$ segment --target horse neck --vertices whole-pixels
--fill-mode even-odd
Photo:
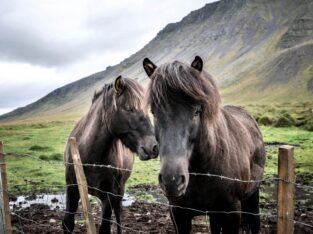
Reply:
[[[202,169],[215,174],[221,174],[231,176],[239,176],[232,173],[239,173],[240,169],[243,165],[253,148],[250,135],[246,131],[244,124],[239,121],[236,117],[226,110],[221,108],[221,110],[212,122],[208,122],[204,129],[200,134],[205,134],[200,137],[201,141],[200,143],[198,160],[201,162]]]
[[[94,152],[95,155],[93,156],[92,160],[99,161],[107,160],[109,156],[113,146],[115,145],[117,140],[113,137],[108,128],[109,122],[104,116],[104,112],[101,101],[97,101],[90,109],[88,113],[82,122],[81,132],[80,139],[80,143],[85,146],[86,152]],[[102,156],[107,155],[106,158]],[[88,155],[85,156],[88,158]]]
[[[208,170],[212,173],[218,173],[223,170],[220,166],[223,164],[220,162],[226,160],[229,151],[227,143],[229,137],[229,133],[226,125],[226,121],[222,111],[220,109],[215,117],[208,121],[204,121],[201,129],[202,129],[199,133],[199,142],[194,149],[194,168],[199,171],[208,171]]]

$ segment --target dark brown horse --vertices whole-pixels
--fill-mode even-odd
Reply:
[[[148,59],[144,59],[143,64],[145,70],[151,81],[148,92],[148,101],[154,116],[156,137],[159,143],[160,149],[161,168],[159,176],[160,185],[172,206],[171,213],[172,220],[178,233],[190,233],[192,217],[200,215],[202,211],[210,215],[211,233],[239,233],[242,212],[259,213],[259,183],[246,183],[204,175],[195,175],[199,173],[220,175],[241,180],[261,180],[265,162],[265,150],[261,134],[256,122],[248,113],[239,107],[231,106],[222,107],[219,93],[216,85],[211,76],[202,70],[203,62],[201,58],[197,56],[190,66],[179,61],[163,64],[159,68]],[[260,226],[259,215],[246,215],[245,220],[249,229],[254,233],[258,233]],[[188,207],[199,211],[178,208],[177,206]],[[213,213],[208,211],[217,211]]]
[[[121,223],[121,204],[124,191],[125,183],[129,176],[134,162],[133,152],[138,153],[141,160],[145,160],[157,157],[158,153],[158,146],[154,134],[154,130],[148,117],[144,114],[142,102],[144,95],[143,89],[136,81],[119,76],[115,81],[114,87],[113,84],[105,85],[102,91],[95,94],[89,112],[77,124],[70,135],[70,137],[76,137],[82,162],[84,164],[109,165],[127,170],[120,170],[104,167],[84,166],[84,170],[87,180],[89,193],[99,198],[102,203],[102,222],[98,233],[110,233],[110,221],[113,209],[116,217],[118,233],[122,232],[120,225]],[[71,233],[74,228],[74,216],[78,206],[79,194],[74,170],[69,146],[67,144],[64,157],[66,168],[66,181],[67,185],[66,198],[66,212],[63,222],[63,227],[64,233]]]

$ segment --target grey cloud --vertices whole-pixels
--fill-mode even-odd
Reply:
[[[38,99],[38,96],[42,96],[44,95],[49,91],[51,91],[51,87],[45,86],[41,86],[39,87],[30,83],[28,84],[4,85],[2,84],[0,95],[0,109],[12,108],[24,106]]]
[[[63,66],[85,59],[88,55],[98,53],[103,53],[107,50],[126,50],[135,46],[140,42],[140,38],[145,32],[145,27],[141,24],[133,23],[136,19],[130,20],[121,17],[117,14],[110,17],[101,17],[95,20],[89,20],[82,26],[81,35],[77,35],[77,38],[66,38],[66,36],[54,34],[59,32],[49,32],[49,29],[38,30],[38,22],[31,22],[35,19],[31,19],[27,22],[21,24],[17,24],[5,18],[5,13],[0,18],[0,60],[4,61],[25,62],[48,67]],[[36,27],[32,27],[36,24],[37,23]],[[71,31],[71,28],[66,29]],[[43,24],[42,27],[47,26]]]
[[[14,28],[9,25],[4,25],[0,23],[1,32],[0,37],[0,59],[4,61],[10,61],[27,62],[45,66],[51,66],[70,61],[71,57],[63,50],[62,50],[57,46],[41,37],[37,34],[32,32],[31,29],[22,29]]]
[[[152,33],[156,34],[158,30],[165,26],[166,18],[171,14],[169,9],[178,4],[184,4],[179,1],[163,1],[151,9],[152,2],[147,1],[142,3],[141,8],[137,9],[137,7],[126,4],[120,6],[117,11],[83,15],[77,18],[81,24],[73,34],[72,32],[73,28],[71,24],[62,23],[62,19],[55,19],[53,15],[58,13],[55,8],[46,16],[43,14],[33,14],[40,9],[42,2],[34,1],[21,2],[13,0],[9,1],[0,0],[0,60],[5,61],[24,62],[49,67],[61,67],[85,59],[94,54],[104,54],[108,51],[130,51],[135,52],[134,48],[138,49],[144,46],[144,38]],[[178,14],[179,9],[176,10],[174,14]],[[167,15],[163,14],[168,11]],[[67,22],[68,18],[63,21]],[[49,28],[52,24],[53,28]],[[84,14],[88,11],[81,13]]]

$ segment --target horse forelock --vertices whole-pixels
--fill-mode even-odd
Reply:
[[[103,98],[105,103],[104,107],[105,111],[109,114],[114,112],[119,106],[126,106],[133,107],[137,109],[142,109],[144,94],[144,90],[140,84],[136,81],[132,79],[124,78],[123,77],[124,83],[124,88],[122,92],[118,93],[113,89],[109,92],[105,93]]]
[[[122,93],[120,94],[119,94],[115,92],[114,99],[116,105],[115,108],[119,106],[126,106],[133,107],[137,109],[143,109],[144,90],[142,86],[136,81],[131,79],[124,78],[125,83],[125,87]]]
[[[219,110],[220,100],[220,96],[215,83],[209,74],[205,73],[204,71],[200,73],[190,66],[184,63],[177,61],[170,63],[166,63],[157,68],[153,75],[152,75],[150,84],[147,95],[147,104],[160,109],[164,108],[171,103],[180,103],[192,105],[201,105],[206,118],[213,118]]]
[[[136,81],[132,79],[127,78],[123,78],[124,84],[124,89],[120,94],[115,91],[113,83],[105,84],[101,91],[96,91],[93,97],[92,102],[88,115],[92,117],[97,109],[98,111],[102,110],[103,118],[108,120],[112,118],[115,110],[120,106],[126,106],[133,107],[137,109],[143,109],[144,90],[142,86]]]

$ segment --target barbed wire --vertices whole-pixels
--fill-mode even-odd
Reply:
[[[111,219],[106,219],[102,217],[96,215],[90,212],[87,213],[91,215],[95,218],[99,220],[106,221],[116,225],[120,227],[124,230],[132,231],[138,233],[154,233],[150,231],[143,231],[124,226]],[[50,230],[52,229],[56,230],[63,231],[63,229],[59,227],[49,225],[37,222],[37,221],[30,219],[24,217],[15,213],[11,213],[19,219],[33,223],[40,226],[47,227],[49,231]],[[223,211],[219,211],[218,213],[229,214],[237,213],[241,213],[253,215],[259,215],[252,213],[248,212],[232,211],[227,212]],[[313,228],[313,225],[308,224],[300,221],[289,219],[289,220],[299,224],[305,226],[312,228]],[[208,217],[207,215],[211,213],[217,213],[217,211],[206,211],[205,213],[206,215],[206,219],[208,225],[209,223]],[[69,214],[73,214],[72,212],[68,212],[63,210],[60,210],[60,212]],[[13,230],[16,232],[26,234],[24,233],[26,232],[15,229]],[[278,217],[275,215],[265,215],[268,217]],[[83,212],[75,212],[75,214],[78,214],[83,215]],[[72,232],[67,229],[67,230],[70,234],[75,232]],[[175,207],[171,206],[171,208]],[[172,213],[172,209],[171,210]]]
[[[147,202],[146,204],[156,204],[166,206],[170,208],[171,211],[173,207],[174,208],[185,209],[197,212],[201,214],[206,216],[206,219],[208,219],[207,215],[212,214],[246,214],[256,216],[264,216],[268,218],[274,218],[278,216],[276,214],[262,213],[254,213],[242,211],[205,211],[192,208],[174,205],[169,204],[160,202],[150,202],[152,203]],[[121,227],[121,228],[139,233],[152,233],[150,232],[146,232],[135,229],[130,228],[117,223],[113,220],[106,219],[102,217],[97,216],[89,212],[92,216],[105,221],[111,222]],[[51,227],[50,225],[45,225],[30,219],[28,219],[19,215],[15,213],[12,214],[24,220],[29,221],[34,223],[37,225]],[[113,196],[119,197],[123,197],[122,195],[118,194],[116,194],[106,191],[94,187],[88,186],[88,188],[95,189],[101,192],[109,194]],[[313,227],[313,225],[299,221],[295,220],[291,220],[294,222],[308,227]],[[65,213],[73,214],[72,212],[68,212],[64,210],[59,210],[60,212]],[[69,184],[66,186],[77,186],[81,184],[79,184]],[[53,227],[53,229],[62,230],[61,228]],[[81,212],[73,212],[76,214],[84,214]],[[144,203],[145,205],[145,202],[141,202]]]
[[[236,213],[252,215],[257,216],[264,216],[268,218],[277,217],[277,214],[261,213],[254,213],[242,211],[205,211],[192,208],[188,207],[179,206],[161,202],[156,201],[152,203],[147,202],[147,204],[156,204],[166,206],[170,208],[171,211],[174,208],[185,209],[197,212],[207,217],[210,214],[232,214]],[[199,173],[193,172],[189,175],[196,176],[205,176],[212,177],[234,181],[238,182],[247,183],[260,183],[272,181],[282,181],[288,183],[293,184],[298,187],[302,188],[313,189],[313,186],[309,185],[304,185],[295,182],[284,180],[280,178],[270,178],[258,180],[242,180],[237,178],[233,178],[221,175],[217,175],[209,173]],[[129,169],[121,168],[110,165],[88,164],[81,164],[82,166],[106,168],[115,170],[119,170],[131,172],[140,172]],[[74,165],[74,163],[68,163],[54,162],[43,160],[37,157],[30,155],[19,155],[24,156],[41,161],[46,163],[58,165]],[[98,188],[86,185],[88,188],[113,196],[119,197],[123,197],[122,195],[113,193],[108,191],[104,191]],[[147,232],[143,232],[139,230],[132,229],[128,227],[123,226],[112,220],[107,220],[101,217],[99,218],[103,220],[109,221],[121,226],[122,228],[136,232],[143,233],[149,233]],[[65,188],[67,186],[77,186],[80,184],[67,184],[66,186],[62,185],[44,185],[46,186],[57,187],[61,187]],[[308,227],[313,228],[313,226],[310,224],[295,220],[291,220],[294,222]],[[13,214],[20,217],[24,219],[22,220],[30,221],[38,225],[45,225],[32,220],[20,216],[15,213]],[[64,229],[53,227],[59,230],[63,230]],[[61,210],[61,212],[67,212],[62,210]],[[24,233],[23,231],[19,233]]]
[[[206,217],[207,224],[209,224],[208,215],[209,214],[232,214],[237,213],[244,214],[255,215],[259,216],[264,215],[268,218],[271,217],[277,217],[277,215],[261,214],[257,214],[248,212],[236,211],[204,211],[193,209],[194,210],[200,212],[202,212]],[[106,221],[116,225],[120,227],[124,230],[132,231],[138,233],[153,233],[155,232],[147,231],[143,231],[125,226],[122,225],[113,220],[109,219],[106,219],[102,217],[98,216],[91,212],[87,212],[95,218],[102,221]],[[49,228],[51,229],[63,231],[63,229],[62,228],[44,224],[38,222],[21,216],[15,213],[12,214],[14,215],[20,219],[34,223],[37,225]],[[300,221],[290,219],[290,221],[292,221],[295,223],[312,228],[313,228],[313,225],[308,224]],[[170,207],[170,211],[172,212],[172,208],[181,208],[186,209],[186,207],[175,206],[167,204],[161,203],[155,203],[158,204],[167,205]],[[73,214],[73,212],[69,212],[62,210],[59,211],[63,213]],[[78,214],[83,215],[83,212],[75,212],[75,214]],[[23,231],[15,230],[20,233],[24,233]],[[121,195],[114,194],[113,195],[119,196]],[[71,231],[67,230],[68,232],[73,233],[75,232],[69,232]],[[71,184],[71,186],[73,185],[75,184]],[[101,191],[104,192],[106,191]]]
[[[156,204],[166,206],[170,208],[176,208],[185,209],[193,211],[204,214],[217,213],[222,213],[226,214],[237,213],[247,214],[257,216],[271,216],[275,217],[278,215],[273,215],[266,213],[261,213],[255,214],[257,213],[252,213],[241,211],[230,211],[226,212],[222,211],[205,211],[192,208],[188,207],[179,206],[175,205],[171,205],[167,203],[155,201],[151,202],[143,202],[141,203],[148,204]],[[46,187],[50,187],[57,188],[55,187],[63,188],[65,192],[66,188],[66,187],[73,186],[81,186],[81,185],[85,186],[89,189],[93,190],[110,195],[116,197],[124,198],[123,197],[125,196],[118,194],[117,194],[107,191],[99,189],[99,188],[88,185],[79,184],[77,183],[73,183],[75,184],[57,185],[46,185]]]
[[[237,178],[233,178],[222,175],[213,174],[209,173],[204,173],[190,172],[189,174],[193,176],[202,176],[213,177],[232,181],[244,183],[261,183],[277,181],[281,181],[292,184],[300,188],[313,189],[313,185],[303,185],[300,183],[298,183],[280,178],[275,177],[263,179],[255,180],[244,180]],[[25,154],[21,155],[18,156],[24,156],[32,158],[49,164],[64,165],[72,165],[70,166],[77,165],[86,167],[90,167],[105,168],[117,170],[130,172],[135,173],[142,173],[138,170],[135,170],[124,168],[117,167],[109,164],[94,164],[88,163],[84,164],[84,163],[80,164],[65,162],[59,162],[57,161],[55,162],[43,160],[37,157],[31,155]]]
[[[180,206],[176,205],[173,205],[166,203],[154,201],[152,202],[142,202],[140,203],[147,204],[156,204],[169,207],[170,208],[176,208],[188,210],[192,211],[197,212],[204,215],[211,214],[232,214],[236,213],[247,214],[255,216],[260,216],[275,217],[278,215],[274,215],[266,213],[254,213],[242,211],[205,211],[193,208]],[[114,193],[102,190],[98,188],[87,185],[88,188],[96,190],[102,193],[108,194],[113,196],[123,198],[123,195],[118,194],[114,194]],[[68,184],[65,186],[78,186],[82,184],[80,184]]]
[[[172,210],[172,208],[188,209],[189,210],[196,211],[206,216],[206,220],[208,220],[208,214],[235,214],[233,213],[247,214],[257,216],[264,216],[267,218],[273,218],[278,216],[276,215],[275,215],[267,213],[257,213],[259,214],[249,212],[237,211],[204,211],[186,207],[171,205],[170,205],[166,203],[157,202],[153,202],[149,203],[142,202],[140,203],[149,204],[156,204],[160,205],[167,206]],[[117,225],[121,226],[122,229],[125,229],[133,231],[139,233],[153,233],[151,232],[145,232],[141,231],[124,226],[120,225],[114,221],[98,217],[99,218],[103,220],[109,221]],[[114,196],[119,197],[123,197],[123,196],[102,190],[89,186],[88,185],[89,188],[96,189],[104,193],[107,193]],[[312,225],[302,222],[294,220],[291,220],[296,223],[310,227],[313,227]],[[68,186],[75,186],[80,184],[68,184]],[[60,210],[61,212],[73,214],[73,213]],[[73,212],[76,214],[82,214],[82,212]],[[43,226],[43,223],[39,225]],[[96,217],[95,215],[92,216]]]
[[[203,214],[203,215],[216,213],[217,214],[231,214],[236,213],[247,214],[255,216],[272,216],[276,217],[278,215],[273,215],[265,213],[257,213],[259,214],[249,212],[241,211],[205,211],[189,207],[177,206],[179,205],[173,205],[166,203],[155,201],[151,202],[142,202],[140,203],[147,204],[156,204],[166,206],[170,208],[176,208],[188,210],[197,212]],[[116,197],[122,198],[125,196],[118,194],[117,194],[107,191],[102,190],[96,187],[93,187],[88,185],[86,186],[88,189],[92,189],[97,191],[103,193]],[[64,186],[61,185],[57,187],[64,187],[62,188],[69,186],[79,186],[83,184],[68,184]]]
[[[300,221],[290,219],[288,220],[295,222],[293,223],[298,223],[298,224],[312,228],[313,228],[313,225],[308,224]]]

